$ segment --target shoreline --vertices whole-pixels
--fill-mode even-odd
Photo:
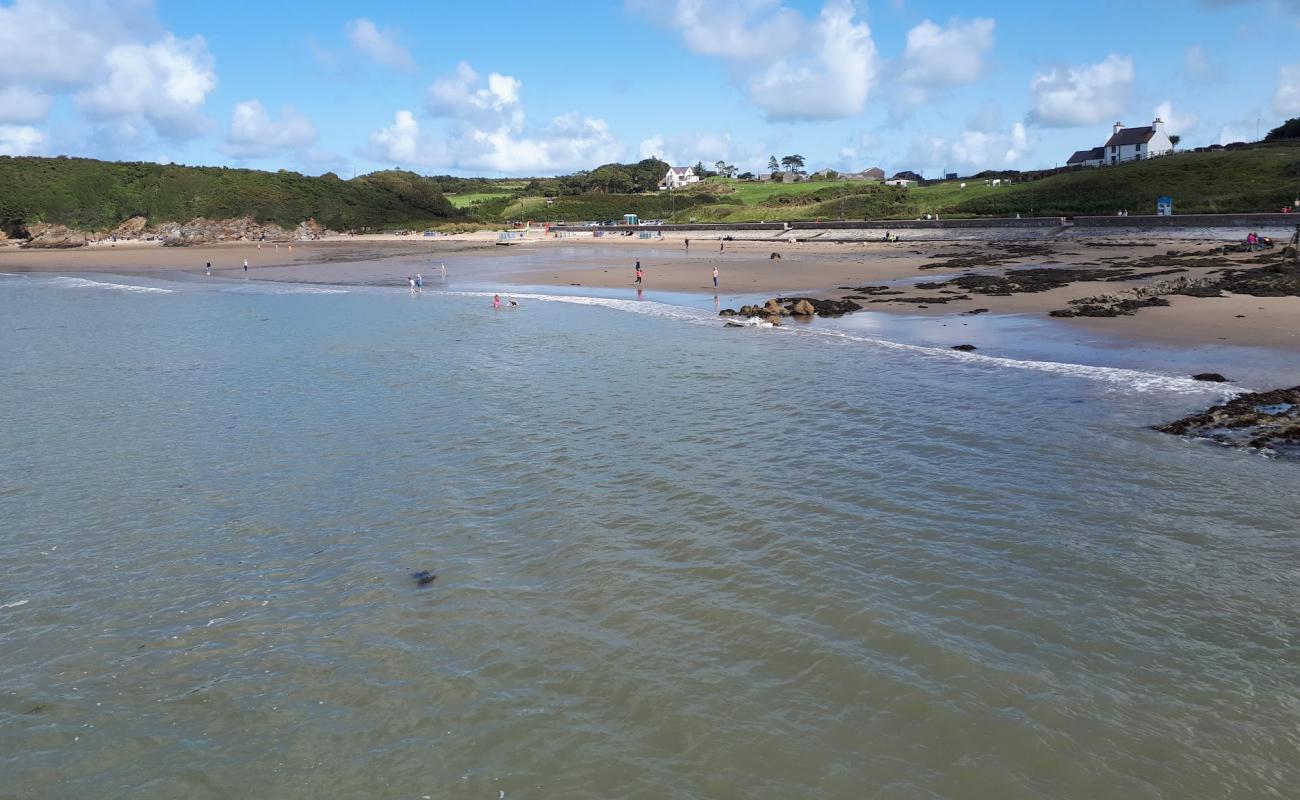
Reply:
[[[1262,348],[1284,354],[1300,353],[1300,297],[1258,297],[1236,293],[1216,298],[1171,296],[1167,307],[1144,308],[1127,317],[1050,319],[1047,313],[1081,297],[1150,285],[1156,274],[1178,269],[1177,277],[1202,279],[1226,268],[1249,268],[1254,254],[1211,255],[1223,242],[1151,236],[1098,237],[1047,242],[962,240],[837,243],[702,239],[674,235],[652,240],[618,237],[525,240],[502,248],[482,234],[435,238],[383,236],[300,242],[290,247],[244,242],[177,248],[146,244],[47,251],[0,248],[0,272],[75,272],[146,276],[175,271],[203,278],[203,263],[213,261],[215,278],[243,278],[242,258],[251,261],[247,278],[264,281],[338,285],[405,285],[407,276],[422,271],[428,276],[446,262],[452,286],[507,292],[544,288],[620,293],[637,300],[632,267],[640,259],[646,276],[641,292],[690,295],[721,310],[778,296],[805,296],[828,300],[854,296],[863,309],[843,318],[849,326],[862,317],[906,318],[909,325],[959,328],[977,317],[1001,319],[1027,317],[1082,343],[1100,337],[1133,348],[1149,346],[1179,350],[1229,347]],[[1009,274],[1022,269],[1130,270],[1115,280],[1072,281],[1048,290],[992,295],[942,285],[960,276]],[[710,277],[714,266],[721,271],[716,292]],[[864,296],[854,290],[865,286],[883,292]],[[1152,266],[1132,266],[1144,260],[1163,262]]]

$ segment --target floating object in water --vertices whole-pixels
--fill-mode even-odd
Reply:
[[[437,575],[429,571],[425,570],[413,573],[412,577],[416,582],[418,586],[422,587],[430,585],[436,579]]]

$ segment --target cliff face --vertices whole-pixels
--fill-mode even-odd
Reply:
[[[82,247],[91,242],[107,239],[120,240],[160,240],[164,246],[184,246],[226,241],[253,241],[286,242],[319,239],[329,232],[313,219],[304,220],[291,230],[287,230],[273,223],[259,223],[249,216],[218,220],[197,218],[184,223],[165,222],[150,226],[145,217],[137,216],[124,221],[105,234],[82,231],[65,226],[40,223],[25,228],[26,236],[19,235],[20,247],[36,249],[56,249]],[[0,232],[0,243],[5,238]]]

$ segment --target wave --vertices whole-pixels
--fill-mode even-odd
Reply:
[[[81,278],[59,276],[39,280],[46,285],[64,288],[89,288],[147,294],[168,294],[175,293],[172,289],[97,281]]]
[[[350,293],[348,289],[283,285],[271,286],[264,283],[233,286],[220,288],[219,291],[228,293],[245,294],[278,295],[309,294],[345,294]]]
[[[954,350],[950,348],[913,344],[826,328],[795,328],[777,327],[771,329],[773,334],[817,337],[912,353],[930,358],[943,359],[974,366],[1027,370],[1104,382],[1118,388],[1141,392],[1235,395],[1249,390],[1196,381],[1188,377],[1123,368],[1000,357]],[[641,301],[596,297],[518,293],[502,295],[524,300],[594,306],[663,318],[723,327],[729,318],[719,317],[714,312],[650,301]],[[493,292],[434,292],[440,294],[491,298]],[[747,327],[769,327],[746,323]]]
[[[0,610],[19,607],[27,604],[31,601],[25,599],[3,604],[0,604]]]

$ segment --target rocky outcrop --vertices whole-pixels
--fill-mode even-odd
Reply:
[[[951,350],[952,349],[956,351],[967,352],[971,352],[976,350],[978,348],[976,346],[969,344],[959,344],[961,345],[952,346]]]
[[[1226,445],[1264,450],[1272,454],[1291,457],[1300,457],[1300,386],[1266,392],[1243,394],[1228,402],[1163,425],[1154,426],[1154,430],[1177,435],[1208,439]]]
[[[68,226],[39,223],[29,227],[30,238],[22,246],[26,248],[41,249],[63,249],[80,247],[86,245],[89,240],[89,235],[85,232],[66,227]]]
[[[790,314],[797,316],[811,316],[815,315],[815,310],[811,303],[804,299],[800,299],[789,307]]]
[[[117,239],[128,239],[126,240],[138,239],[143,235],[147,226],[147,218],[143,216],[135,216],[124,221],[110,231],[108,235]]]
[[[182,246],[227,241],[260,241],[283,242],[292,241],[292,236],[279,226],[272,223],[259,223],[248,216],[224,220],[212,220],[197,218],[186,223],[162,223],[154,227],[154,231],[166,246]]]
[[[1193,380],[1208,382],[1229,382],[1222,374],[1216,373],[1210,373],[1200,373],[1191,376]]]

